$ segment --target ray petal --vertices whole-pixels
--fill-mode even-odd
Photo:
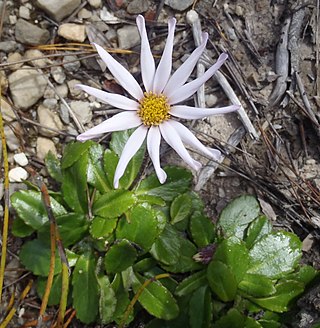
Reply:
[[[114,188],[118,188],[119,186],[119,181],[121,177],[122,177],[129,162],[139,149],[144,141],[148,131],[148,127],[142,125],[135,130],[129,138],[123,149],[115,172],[114,179]]]
[[[167,175],[165,171],[161,168],[160,163],[160,148],[161,136],[160,132],[159,127],[153,126],[149,128],[149,130],[147,138],[147,147],[149,155],[151,159],[158,178],[161,184],[162,184],[166,181]]]
[[[195,93],[199,88],[202,85],[210,78],[214,75],[217,70],[221,67],[228,57],[227,53],[222,53],[219,57],[216,63],[207,70],[203,75],[196,79],[178,88],[175,88],[175,91],[169,96],[167,95],[170,106],[171,105],[178,103],[186,99]]]
[[[195,107],[180,105],[175,105],[177,106],[172,106],[170,110],[170,114],[176,117],[182,118],[185,119],[200,119],[213,115],[220,115],[236,111],[241,107],[238,105],[233,105],[224,107],[216,108],[203,108]]]
[[[78,141],[85,141],[99,136],[104,133],[117,131],[121,131],[136,127],[142,124],[141,119],[137,116],[136,112],[129,111],[125,111],[115,115],[96,126],[81,134],[77,138]]]
[[[101,59],[105,62],[109,70],[122,87],[131,95],[136,99],[139,100],[143,97],[143,92],[141,88],[135,79],[128,70],[119,63],[105,50],[97,44],[93,43],[95,46]]]
[[[99,89],[84,85],[78,84],[80,85],[76,85],[76,87],[81,89],[87,93],[99,99],[105,103],[124,110],[138,110],[139,104],[139,103],[131,99],[121,95],[113,93],[109,93]]]
[[[173,120],[169,120],[165,122],[164,122],[159,125],[161,134],[166,142],[170,145],[187,164],[193,168],[193,169],[198,170],[201,168],[201,163],[198,162],[193,159],[192,158],[184,146],[181,139],[179,135],[175,130],[174,126],[171,124]]]
[[[176,18],[171,18],[168,22],[168,35],[165,47],[162,56],[155,73],[153,84],[153,91],[158,94],[162,92],[169,79],[171,73],[172,65],[172,55],[174,38],[174,34],[176,23]]]
[[[151,91],[154,77],[155,73],[155,64],[153,56],[150,47],[145,25],[145,20],[142,15],[138,15],[136,19],[136,23],[141,37],[141,49],[140,60],[142,80],[146,91]]]

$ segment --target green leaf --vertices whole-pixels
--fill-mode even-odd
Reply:
[[[93,214],[106,218],[113,218],[118,217],[128,210],[135,202],[135,198],[133,193],[129,191],[125,190],[112,190],[107,193],[103,195],[94,202],[93,207]]]
[[[106,149],[104,153],[103,161],[103,165],[107,180],[108,180],[109,185],[113,187],[113,183],[115,171],[119,160],[119,158],[114,151],[110,150],[111,149]]]
[[[225,207],[221,213],[219,218],[218,225],[222,230],[226,237],[231,236],[235,236],[243,240],[245,230],[250,222],[251,223],[254,219],[258,217],[260,210],[259,204],[253,196],[245,195],[237,198],[231,202]]]
[[[237,309],[233,308],[228,311],[228,313],[215,322],[213,326],[216,328],[245,328],[245,317],[242,315],[240,313]]]
[[[56,221],[60,236],[62,240],[64,248],[74,244],[79,241],[87,234],[88,228],[88,223],[84,214],[80,213],[69,213],[56,217]],[[50,237],[50,222],[46,222],[38,231],[38,238],[44,242],[48,244]]]
[[[61,166],[60,162],[54,154],[50,151],[49,151],[45,158],[45,165],[48,172],[52,178],[61,183],[63,180],[63,178],[61,170]]]
[[[16,192],[11,195],[11,203],[14,208],[17,212],[19,217],[23,220],[25,224],[35,229],[39,229],[42,225],[48,221],[47,213],[42,200],[42,196],[40,192],[28,190],[23,190]],[[61,215],[67,213],[63,206],[54,199],[55,198],[50,197],[51,207],[55,216]]]
[[[178,196],[174,199],[171,205],[170,210],[171,224],[174,224],[184,220],[184,219],[188,218],[191,213],[192,207],[192,200],[189,194],[185,193]]]
[[[61,164],[61,168],[64,169],[68,168],[74,164],[76,162],[82,158],[82,157],[87,151],[94,143],[94,142],[89,140],[83,143],[79,142],[70,143],[66,145],[62,159]]]
[[[16,216],[13,222],[11,231],[14,236],[22,238],[29,236],[35,231],[32,227],[26,224],[25,223],[19,216]]]
[[[105,256],[104,262],[106,271],[109,273],[119,273],[123,271],[129,267],[133,265],[137,257],[137,253],[134,247],[130,243],[129,241],[125,240],[121,240],[120,242],[110,247]]]
[[[168,289],[163,286],[160,281],[152,281],[148,286],[144,288],[137,301],[143,306],[143,308],[147,311],[152,315],[157,318],[167,320],[171,320],[178,316],[179,310],[177,303],[173,296]],[[136,294],[141,286],[148,279],[146,279],[137,273],[133,275],[133,289]]]
[[[239,283],[238,288],[242,291],[251,296],[256,297],[263,297],[268,296],[275,293],[276,291],[274,284],[270,279],[264,276],[255,274],[246,274],[241,282]]]
[[[99,311],[100,317],[102,324],[107,324],[113,321],[113,317],[116,307],[117,302],[117,298],[115,297],[115,293],[110,284],[110,282],[107,276],[103,276],[99,278],[98,279],[100,293],[99,306]]]
[[[258,321],[260,323],[261,327],[266,328],[278,328],[282,327],[281,323],[271,320],[266,320],[262,319]],[[316,328],[315,326],[314,328]]]
[[[214,254],[213,260],[220,261],[228,266],[235,278],[238,284],[242,280],[248,268],[249,260],[248,250],[247,249],[244,242],[235,237],[230,237],[230,238],[223,240],[218,246]]]
[[[208,284],[206,271],[202,270],[189,276],[179,283],[179,284],[175,291],[175,295],[179,296],[180,297],[187,295],[193,292],[199,288],[204,286]]]
[[[315,277],[319,275],[319,271],[318,271],[311,266],[307,265],[300,267],[298,271],[287,275],[286,274],[285,279],[291,280],[295,280],[304,284],[304,285],[308,285]]]
[[[95,273],[96,261],[91,253],[87,253],[80,256],[76,264],[73,274],[72,282],[73,288],[72,293],[73,301],[73,305],[76,311],[76,315],[78,319],[87,324],[95,321],[98,313],[99,305],[99,298],[98,283],[97,278]]]
[[[231,301],[235,298],[237,290],[237,282],[235,277],[232,272],[227,265],[220,261],[213,260],[210,263],[207,270],[207,277],[209,284],[211,288],[220,299],[225,302]]]
[[[166,183],[162,184],[159,181],[155,173],[149,176],[145,179],[141,181],[136,190],[137,195],[146,195],[156,196],[160,197],[166,201],[172,201],[176,197],[181,194],[189,190],[192,180],[192,176],[191,172],[185,169],[177,167],[171,167],[169,166],[164,169],[167,174],[167,178]]]
[[[49,272],[50,265],[50,261],[51,253],[50,246],[37,239],[33,239],[35,240],[27,241],[22,247],[19,256],[21,262],[28,270],[33,272],[36,275],[43,276],[47,276]],[[56,250],[55,259],[55,268],[54,272],[56,274],[61,272],[61,263],[58,252]]]
[[[62,274],[58,274],[54,276],[54,277],[52,286],[50,290],[50,293],[48,301],[48,305],[50,306],[54,305],[58,305],[60,302],[62,283]],[[41,299],[42,299],[43,296],[46,288],[47,282],[47,277],[38,277],[37,282],[37,292]]]
[[[92,237],[96,239],[105,238],[111,235],[114,230],[115,230],[118,220],[118,218],[105,218],[97,216],[95,217],[94,217],[91,223],[90,229],[90,233]]]
[[[80,158],[72,163],[72,166],[68,166],[68,168],[64,169],[63,172],[62,192],[64,199],[68,205],[74,212],[81,213],[87,213],[88,209],[87,180],[88,154],[87,152],[84,152]]]
[[[150,270],[154,268],[157,264],[156,260],[152,259],[154,258],[146,257],[148,258],[143,258],[143,259],[135,263],[133,267],[133,270],[137,272],[145,272]]]
[[[245,241],[248,249],[249,248],[250,249],[256,241],[257,241],[265,235],[269,234],[272,230],[272,226],[269,220],[264,216],[260,216],[257,218],[252,222],[250,224],[246,233]]]
[[[211,220],[201,212],[199,211],[195,211],[192,215],[190,219],[190,230],[192,238],[196,245],[201,248],[206,246],[212,243],[214,239],[215,234],[214,230],[214,226]]]
[[[267,297],[261,298],[251,298],[251,301],[268,310],[280,313],[288,311],[288,307],[290,302],[297,296],[302,293],[304,289],[304,285],[302,283],[292,280],[288,280],[280,283],[276,285],[276,292],[272,295]]]
[[[211,293],[208,287],[204,286],[205,287],[201,287],[194,292],[190,300],[189,311],[189,322],[191,328],[197,328],[199,327],[204,328],[208,328],[212,327],[211,320],[212,316]]]
[[[112,184],[110,184],[107,178],[102,165],[103,150],[102,146],[98,144],[94,144],[89,148],[88,157],[87,177],[87,181],[96,188],[102,193],[106,192],[112,189]]]
[[[165,206],[166,205],[165,201],[161,198],[156,196],[146,195],[137,195],[137,201],[141,203],[148,203],[150,205],[157,205],[161,207]]]
[[[256,243],[254,245],[249,252],[250,261],[248,273],[259,274],[272,278],[278,278],[282,277],[286,274],[293,271],[297,266],[301,257],[301,243],[298,237],[292,233],[284,232],[276,232],[264,236]]]
[[[148,251],[160,233],[158,225],[157,213],[150,207],[146,207],[141,205],[137,205],[131,209],[131,210],[128,214],[128,222],[123,216],[119,221],[118,226],[116,230],[116,239],[127,239],[132,242],[140,246],[144,251]]]

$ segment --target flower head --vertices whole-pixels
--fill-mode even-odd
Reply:
[[[167,175],[160,165],[159,152],[161,137],[173,148],[186,163],[197,171],[202,165],[191,157],[184,144],[190,145],[216,161],[220,156],[220,151],[205,146],[182,124],[178,122],[173,118],[192,119],[198,119],[213,115],[228,113],[236,110],[240,107],[235,105],[219,108],[203,108],[191,107],[177,104],[190,97],[218,70],[228,57],[225,53],[221,54],[216,63],[201,76],[193,81],[186,83],[196,64],[204,50],[208,39],[208,34],[203,32],[202,43],[176,71],[171,76],[174,33],[176,22],[174,18],[169,19],[168,26],[168,36],[163,53],[157,68],[151,52],[143,16],[139,15],[136,20],[141,39],[141,54],[140,58],[141,72],[144,90],[140,86],[131,74],[106,51],[100,46],[95,44],[98,53],[120,85],[128,92],[132,98],[99,90],[85,85],[79,85],[79,88],[105,102],[123,111],[108,119],[77,137],[78,141],[83,141],[94,138],[104,133],[125,130],[132,128],[136,128],[128,140],[120,157],[114,176],[114,187],[118,188],[119,182],[129,162],[141,146],[145,139],[147,139],[147,149],[154,166],[159,182],[164,183]]]

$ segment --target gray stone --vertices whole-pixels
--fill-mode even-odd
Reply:
[[[90,107],[90,103],[85,101],[71,101],[70,106],[74,113],[78,119],[82,124],[85,124],[90,122],[92,118],[92,111]]]
[[[37,0],[36,2],[37,6],[43,10],[50,16],[59,22],[64,18],[68,16],[81,4],[81,0]]]
[[[16,120],[16,116],[13,110],[11,105],[4,99],[2,99],[1,102],[1,109],[2,115],[4,120],[8,122],[12,122],[12,121]]]
[[[47,81],[45,77],[40,73],[33,69],[28,66],[23,66],[24,69],[18,70],[12,73],[8,78],[10,91],[15,105],[19,108],[23,110],[27,109],[36,103],[44,94],[47,85]]]
[[[15,133],[16,132],[18,133],[16,134],[22,133],[20,124],[17,122],[13,122],[10,124],[10,128],[8,125],[5,125],[4,130],[6,137],[6,142],[9,149],[9,150],[13,151],[17,150],[20,146],[20,141],[17,137]]]
[[[93,8],[97,8],[101,7],[102,2],[100,1],[102,0],[88,0],[88,1],[91,7],[92,6]]]
[[[62,103],[60,107],[60,116],[61,120],[66,124],[69,124],[70,122],[69,110],[68,109],[65,105],[65,104]]]
[[[132,25],[126,25],[123,27],[118,29],[117,32],[119,43],[119,48],[124,49],[129,49],[139,44],[140,42],[140,36],[137,27]]]
[[[0,51],[2,51],[6,53],[14,52],[17,48],[17,42],[13,41],[14,40],[10,40],[8,41],[4,41],[0,42]]]
[[[184,11],[185,10],[192,5],[194,1],[192,0],[165,0],[165,4],[171,7],[172,9],[180,11]]]
[[[82,8],[79,12],[78,14],[78,18],[82,20],[84,19],[88,19],[92,17],[92,15],[91,11],[87,10],[86,8]]]
[[[65,82],[66,76],[62,67],[60,66],[55,66],[51,67],[51,74],[54,80],[59,84],[61,84]]]
[[[66,98],[68,95],[68,86],[64,83],[65,84],[57,85],[56,88],[57,94],[63,98]],[[56,98],[60,98],[57,96],[56,94]]]
[[[60,135],[59,131],[63,130],[63,125],[60,119],[58,114],[43,105],[39,105],[37,112],[38,114],[38,120],[41,126],[42,126],[39,131],[41,135],[49,137],[52,137]],[[43,127],[47,127],[53,129],[53,130],[50,130]],[[58,130],[56,131],[52,131],[54,130]]]
[[[8,88],[8,80],[6,76],[5,71],[0,71],[0,81],[1,89],[1,93],[5,94]]]
[[[43,102],[43,105],[48,108],[52,110],[56,109],[57,107],[58,102],[57,99],[53,98],[49,98],[47,100],[46,98]]]
[[[49,31],[32,24],[25,20],[20,18],[17,22],[16,25],[15,30],[15,34],[16,40],[24,44],[31,45],[36,45],[45,44],[48,40],[50,36],[50,35]]]
[[[20,6],[19,9],[19,17],[24,19],[29,20],[30,18],[30,9],[25,6]]]
[[[22,56],[20,53],[16,52],[8,54],[7,63],[11,64],[10,67],[11,70],[16,70],[22,66],[23,64],[22,62],[21,64]],[[19,63],[13,64],[16,62],[21,62]]]
[[[37,156],[40,160],[44,160],[48,152],[50,151],[55,155],[57,155],[57,153],[55,145],[51,139],[46,138],[42,137],[38,137],[37,139],[36,148],[36,152]]]
[[[30,49],[25,52],[24,57],[25,59],[29,59],[30,61],[30,65],[32,65],[36,67],[44,67],[50,64],[51,63],[49,59],[45,57],[44,52],[43,54],[40,50],[34,49]],[[42,59],[33,60],[36,58],[40,58]]]
[[[127,7],[127,9],[128,13],[133,14],[139,14],[148,10],[149,6],[149,5],[148,1],[144,0],[132,0],[134,1],[130,1]]]
[[[67,23],[60,25],[58,29],[58,35],[66,39],[71,41],[82,42],[86,39],[86,35],[85,26],[83,25],[71,23]]]
[[[67,71],[72,72],[77,72],[79,69],[81,65],[79,60],[77,56],[69,55],[68,56],[64,56],[63,59],[62,64],[63,62],[63,66]]]
[[[78,84],[82,84],[80,83],[82,82],[76,79],[73,79],[69,81],[68,80],[67,85],[68,85],[71,96],[78,99],[83,97],[83,91],[78,88],[74,87]]]

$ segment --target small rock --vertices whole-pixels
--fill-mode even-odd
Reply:
[[[36,103],[44,94],[47,85],[47,81],[44,76],[28,66],[24,66],[24,69],[13,72],[8,78],[10,91],[15,105],[19,108],[23,110],[27,109]]]
[[[57,153],[55,145],[51,139],[46,138],[42,137],[38,137],[37,140],[36,148],[37,156],[40,160],[44,160],[48,152],[50,151],[55,155],[57,155]]]
[[[193,0],[186,0],[180,1],[182,0],[165,0],[165,2],[164,3],[173,9],[179,11],[183,11],[185,10],[193,4]]]
[[[60,66],[55,66],[51,67],[51,74],[53,78],[56,82],[60,84],[64,83],[66,76],[62,67]]]
[[[81,101],[71,101],[70,106],[73,111],[78,119],[82,124],[85,124],[90,122],[92,118],[92,111],[90,107],[90,103],[89,102]]]
[[[14,155],[14,160],[17,164],[21,166],[25,166],[28,165],[28,160],[25,154],[26,153],[18,153]]]
[[[62,121],[66,124],[69,124],[70,122],[69,111],[67,107],[62,103],[60,107],[60,117]]]
[[[0,71],[0,81],[1,89],[1,93],[6,94],[6,92],[8,88],[8,80],[6,76],[5,71]]]
[[[97,9],[97,8],[101,7],[102,2],[100,1],[102,0],[88,0],[89,3],[92,7]]]
[[[40,50],[34,49],[30,49],[25,52],[24,57],[25,59],[29,59],[30,60],[30,64],[36,67],[40,67],[41,68],[46,66],[51,63],[49,59],[47,58],[43,58],[46,56]],[[42,59],[33,60],[37,58],[41,58]]]
[[[15,25],[17,22],[17,16],[13,15],[9,15],[9,22],[11,25]]]
[[[9,150],[13,151],[17,150],[20,146],[20,140],[19,140],[14,132],[15,131],[19,132],[21,129],[21,127],[19,123],[17,122],[13,122],[10,124],[10,128],[8,125],[5,125],[4,130],[6,137],[6,142],[9,149]]]
[[[31,45],[36,45],[45,44],[48,40],[50,36],[50,32],[46,30],[38,27],[38,26],[32,24],[25,20],[20,18],[17,22],[15,28],[15,34],[16,40],[24,44]]]
[[[58,5],[56,0],[37,0],[36,3],[38,7],[39,7],[52,17],[58,22],[69,15],[81,4],[81,0],[59,0],[59,1]]]
[[[118,29],[117,32],[119,43],[119,48],[124,49],[129,49],[139,44],[140,42],[140,36],[137,27],[132,25],[127,25],[123,27]]]
[[[26,170],[20,167],[16,167],[16,168],[11,169],[8,174],[10,183],[11,182],[22,182],[22,181],[27,179],[28,178],[28,174]]]
[[[6,53],[14,52],[17,48],[17,43],[15,41],[11,40],[7,41],[4,41],[0,42],[0,51],[2,51]]]
[[[88,10],[86,8],[82,8],[79,12],[78,14],[78,18],[82,20],[84,19],[88,19],[92,17],[92,13]]]
[[[81,65],[79,60],[77,56],[69,55],[71,56],[67,55],[69,56],[64,56],[63,61],[62,59],[63,67],[69,72],[77,72],[79,69]]]
[[[212,94],[207,94],[206,96],[205,94],[205,99],[207,107],[212,108],[210,107],[214,107],[217,103],[218,99],[216,95]]]
[[[5,121],[10,122],[14,121],[16,118],[14,111],[12,109],[11,105],[4,99],[2,99],[1,102],[1,110],[3,118]]]
[[[67,23],[60,25],[58,31],[58,35],[68,40],[79,42],[83,42],[84,41],[86,37],[85,26],[83,25],[71,23]]]
[[[24,19],[29,20],[30,18],[30,9],[25,6],[20,6],[19,9],[19,17]]]
[[[21,67],[23,63],[11,64],[17,62],[18,62],[22,60],[22,55],[20,53],[16,52],[14,53],[10,53],[8,56],[7,62],[12,65],[9,66],[11,70],[16,70]]]
[[[49,137],[58,136],[61,134],[58,132],[63,129],[63,125],[58,115],[43,105],[39,105],[37,112],[38,114],[38,120],[41,126],[42,126],[53,129],[58,131],[55,131],[44,128],[41,127],[39,131],[41,135]]]
[[[57,94],[63,98],[66,98],[68,95],[68,86],[64,83],[65,84],[57,85],[56,88]],[[57,98],[57,95],[56,96]]]
[[[133,14],[139,14],[143,12],[145,12],[149,9],[149,5],[148,1],[142,0],[133,0],[128,4],[127,9],[128,13]]]
[[[44,106],[52,110],[56,109],[57,107],[58,102],[57,99],[53,98],[48,98],[49,99],[45,99],[43,102],[43,106]]]
[[[81,84],[81,81],[74,79],[71,80],[67,82],[71,96],[73,96],[75,98],[81,98],[83,94],[83,91],[77,88],[75,88],[75,85],[80,84]]]

